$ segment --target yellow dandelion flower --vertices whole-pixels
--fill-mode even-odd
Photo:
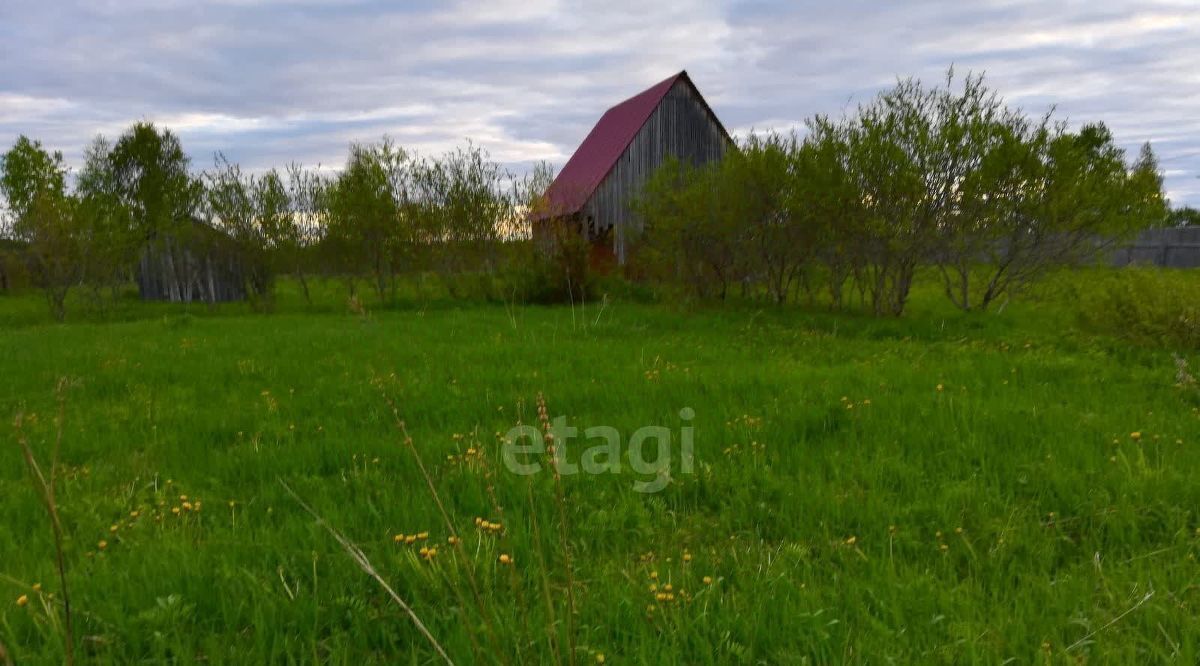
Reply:
[[[1130,438],[1135,441],[1141,440],[1142,436],[1142,435],[1140,431],[1135,431],[1130,433]]]
[[[22,607],[28,604],[28,595],[20,595],[16,601],[17,606]]]
[[[42,585],[39,583],[34,583],[31,587],[33,591],[38,592],[42,591]]]
[[[604,653],[597,653],[595,656],[595,660],[597,664],[605,664],[605,657]]]
[[[684,552],[682,556],[683,561],[686,563],[686,562],[690,562],[692,559],[692,555],[688,552]]]
[[[404,542],[405,538],[405,534],[398,534],[394,535],[393,540],[396,543],[400,543]]]
[[[119,526],[115,524],[110,526],[110,533],[115,533],[119,530]]]
[[[139,511],[135,510],[130,512],[130,516],[131,518],[135,518],[139,517],[140,513]]]
[[[185,510],[190,511],[194,508],[193,507],[192,503],[184,501],[181,505],[181,507]]]
[[[176,515],[180,514],[180,510],[181,511],[179,507],[173,507],[172,509],[172,513]]]
[[[452,536],[448,537],[447,542],[451,545],[456,545],[460,543],[460,539],[456,536]]]
[[[106,549],[108,544],[106,541],[102,540],[98,542],[97,546],[99,550],[104,550]]]
[[[657,579],[659,575],[657,571],[651,571],[648,576],[652,579]]]
[[[188,500],[188,496],[186,495],[180,495],[179,498],[180,501],[183,502]]]
[[[513,559],[509,554],[503,553],[499,556],[498,560],[501,564],[508,565],[513,564]]]
[[[852,535],[845,540],[845,544],[847,545],[851,545],[851,546],[855,545],[857,541],[857,537]]]
[[[649,586],[649,590],[652,592],[657,592],[658,590],[658,585],[655,583],[651,583]]]
[[[702,582],[706,585],[711,585],[714,579],[710,576],[705,576],[702,578]]]
[[[424,540],[428,538],[429,534],[428,532],[420,532],[416,535],[419,540]]]
[[[939,392],[943,392],[944,388],[943,384],[940,383],[936,385],[936,391]]]
[[[670,592],[674,590],[672,584],[668,583],[663,586],[663,590],[666,592]]]

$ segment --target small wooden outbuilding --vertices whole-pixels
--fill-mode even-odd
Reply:
[[[171,233],[162,233],[148,239],[142,248],[136,277],[142,300],[162,300],[176,302],[204,302],[211,303],[246,299],[244,262],[233,241],[224,232],[198,220]]]
[[[720,159],[734,146],[733,140],[684,70],[607,110],[557,176],[546,193],[546,209],[535,222],[535,235],[551,224],[568,225],[593,243],[594,249],[613,253],[618,264],[625,263],[630,232],[639,230],[640,223],[630,206],[654,171],[669,157],[697,166]]]

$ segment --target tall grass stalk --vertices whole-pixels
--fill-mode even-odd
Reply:
[[[48,477],[41,470],[24,430],[24,414],[19,412],[14,419],[14,427],[18,444],[21,449],[32,481],[45,507],[53,531],[55,547],[55,562],[62,593],[64,613],[65,662],[70,666],[74,664],[74,630],[66,565],[63,530],[55,495],[57,472],[65,424],[66,404],[66,394],[71,382],[64,377],[59,379],[56,386],[55,436]]]
[[[553,437],[548,411],[543,394],[539,393],[537,397],[538,414],[547,445],[547,451],[550,457],[555,489],[555,500],[558,512],[558,526],[559,546],[563,555],[566,584],[567,613],[566,626],[569,652],[568,663],[575,664],[576,640],[574,626],[576,611],[573,565],[570,549],[569,530],[564,489],[558,464],[558,449]],[[562,454],[566,454],[565,449]]]
[[[395,402],[383,389],[383,385],[376,381],[384,400],[391,410],[394,422],[402,437],[404,444],[412,456],[427,486],[429,492],[449,533],[454,537],[455,547],[462,561],[467,564],[464,568],[478,611],[487,630],[488,636],[497,656],[503,655],[493,621],[483,600],[473,566],[470,562],[463,547],[463,542],[437,490],[432,478],[419,453]],[[457,591],[457,586],[450,586]]]
[[[381,576],[361,549],[329,524],[312,508],[282,479],[277,479],[285,491],[329,533],[333,536],[346,552],[364,572],[374,579],[409,617],[420,632],[448,665],[454,663],[444,649],[415,612],[395,591]]]

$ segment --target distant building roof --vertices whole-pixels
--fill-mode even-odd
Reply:
[[[681,78],[694,88],[685,70],[681,71],[607,110],[559,173],[547,191],[549,213],[554,216],[572,214],[579,211],[606,176],[653,112],[677,81]]]

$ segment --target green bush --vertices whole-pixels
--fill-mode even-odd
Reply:
[[[26,262],[26,248],[16,241],[0,238],[0,295],[12,289],[29,286],[29,277]]]
[[[533,304],[553,304],[578,303],[596,299],[596,281],[589,265],[589,244],[579,235],[566,230],[560,230],[542,242],[531,243],[521,257],[514,262],[510,279],[517,300]]]
[[[1081,318],[1086,325],[1138,344],[1193,349],[1200,348],[1200,282],[1193,272],[1158,269],[1131,269],[1116,272],[1113,277],[1099,284],[1080,300],[1083,306]]]

